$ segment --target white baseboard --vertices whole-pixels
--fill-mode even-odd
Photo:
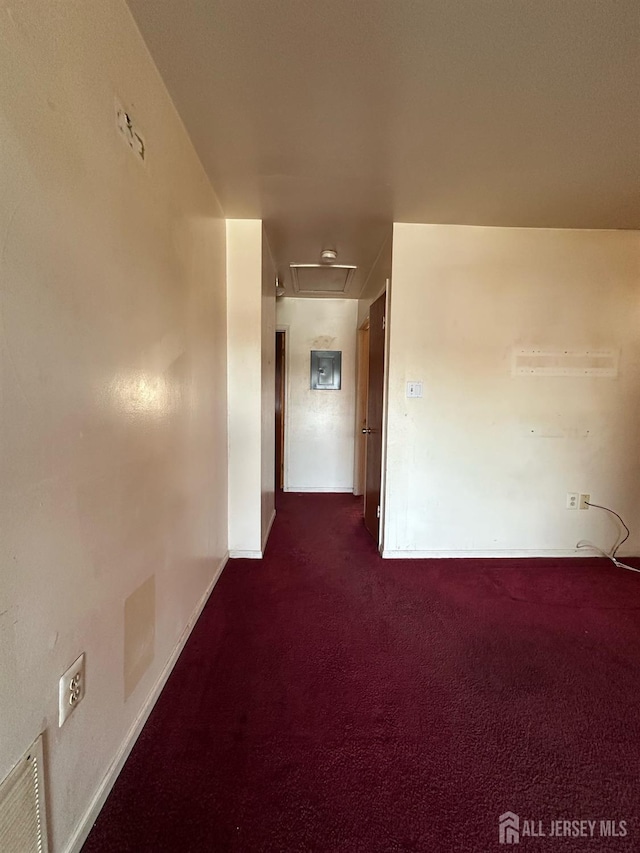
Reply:
[[[552,550],[536,549],[474,550],[392,550],[384,549],[381,556],[386,559],[448,559],[471,558],[497,559],[541,557],[556,558],[567,558],[597,556],[582,549]]]
[[[209,585],[197,605],[166,664],[145,701],[92,799],[86,812],[78,825],[65,849],[65,853],[79,853],[125,763],[182,651],[196,622],[209,598],[228,560],[228,554],[220,562]]]
[[[288,486],[284,488],[284,492],[299,493],[348,493],[353,494],[353,486],[345,487],[339,487],[329,486],[325,487],[315,486]]]
[[[276,517],[276,511],[274,507],[269,523],[268,522],[267,529],[263,538],[262,545],[262,555],[264,554],[270,533],[274,522]]]
[[[263,552],[260,550],[253,550],[231,549],[229,552],[229,558],[240,559],[254,559],[258,560],[263,558]]]

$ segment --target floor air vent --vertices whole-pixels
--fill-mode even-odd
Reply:
[[[5,853],[47,853],[48,849],[44,798],[42,737],[40,735],[32,746],[0,785],[0,852]]]

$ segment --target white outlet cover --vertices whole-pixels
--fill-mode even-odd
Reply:
[[[406,398],[423,398],[423,385],[422,381],[408,381],[406,389]]]
[[[579,505],[579,493],[567,493],[566,498],[566,508],[570,510],[577,510]]]
[[[69,716],[85,696],[85,655],[83,652],[63,675],[60,679],[59,684],[59,727],[61,727]]]

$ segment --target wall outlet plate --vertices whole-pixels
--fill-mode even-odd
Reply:
[[[83,652],[63,675],[59,681],[59,727],[61,727],[83,698],[85,694],[85,655]]]
[[[579,501],[579,510],[588,510],[589,508],[588,502],[590,501],[590,494],[580,494]]]
[[[579,505],[579,493],[567,493],[566,500],[566,508],[572,510],[577,510]]]

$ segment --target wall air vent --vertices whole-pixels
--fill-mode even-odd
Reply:
[[[346,293],[357,268],[351,265],[323,264],[290,264],[294,292],[299,294],[320,295],[333,295]]]
[[[44,789],[42,737],[40,735],[34,743],[0,785],[0,850],[4,853],[48,853],[47,841]]]

